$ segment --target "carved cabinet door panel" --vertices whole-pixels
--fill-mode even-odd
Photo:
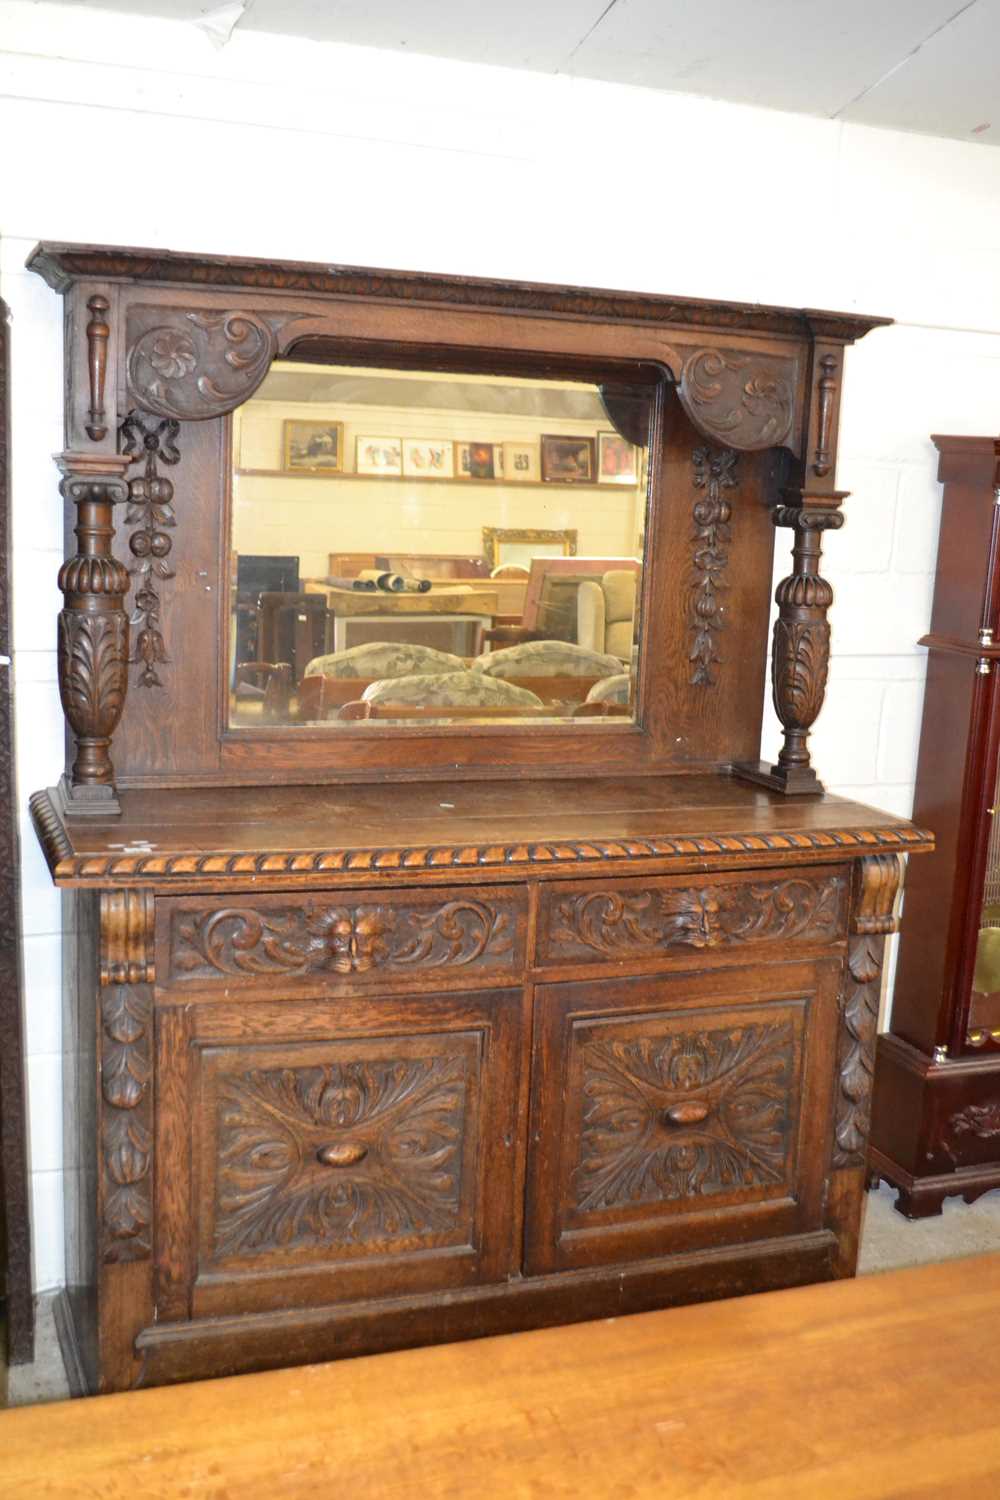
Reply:
[[[164,1006],[158,1011],[158,1175],[156,1223],[157,1317],[162,1320],[327,1303],[351,1298],[402,1294],[504,1279],[513,1264],[515,1135],[520,1073],[517,1046],[523,1000],[519,989],[360,1001],[272,1001]]]
[[[605,1264],[821,1228],[823,1185],[830,1152],[834,1063],[842,963],[831,959],[657,978],[567,983],[538,987],[536,1007],[526,1230],[526,1269],[530,1274]]]

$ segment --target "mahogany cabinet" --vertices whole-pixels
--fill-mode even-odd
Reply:
[[[911,1219],[941,1212],[944,1197],[960,1193],[967,1203],[1000,1184],[1000,831],[996,817],[1000,796],[1000,698],[998,680],[1000,616],[1000,439],[936,435],[944,491],[931,632],[921,640],[929,654],[913,816],[932,821],[938,840],[938,857],[915,869],[906,894],[890,1031],[879,1039],[870,1157],[872,1173],[898,1188],[896,1208]]]
[[[809,759],[808,733],[824,701],[832,591],[819,572],[822,535],[842,522],[834,468],[844,346],[884,320],[822,312],[83,246],[40,246],[29,263],[66,297],[66,451],[60,456],[69,540],[59,627],[61,693],[73,743],[63,783],[32,797],[33,822],[66,906],[67,1293],[62,1332],[86,1389],[114,1390],[602,1316],[853,1274],[857,1251],[884,934],[892,930],[903,855],[931,850],[932,834],[908,821],[826,795]],[[498,523],[533,562],[571,531],[598,573],[625,557],[636,581],[632,660],[543,639],[466,659],[399,639],[241,669],[242,577],[267,556],[293,560],[301,596],[334,617],[352,580],[324,577],[328,558],[366,553],[465,557]],[[784,742],[773,765],[759,762],[775,527],[793,536],[771,647],[772,686]],[[462,589],[416,577],[423,609],[462,612]],[[600,693],[545,687],[548,658],[594,682]],[[326,718],[310,707],[302,672],[339,685]],[[453,540],[404,535],[414,516]]]

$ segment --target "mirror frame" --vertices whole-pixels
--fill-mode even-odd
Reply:
[[[72,811],[112,807],[116,775],[123,785],[240,784],[435,777],[621,775],[730,765],[759,751],[773,539],[771,524],[800,525],[839,512],[834,475],[844,346],[888,319],[586,289],[103,247],[45,244],[27,262],[66,298],[66,448],[59,458],[70,521],[76,511],[79,551],[63,568],[60,667],[63,703],[78,748],[63,785]],[[663,372],[651,437],[638,723],[583,722],[549,732],[527,727],[394,730],[392,738],[365,723],[344,736],[226,731],[222,692],[227,584],[229,414],[255,392],[276,357],[390,365],[430,359],[492,373],[533,373],[609,381],[643,366]],[[788,690],[775,681],[787,735],[799,735]]]

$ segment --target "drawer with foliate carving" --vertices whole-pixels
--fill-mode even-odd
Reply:
[[[174,987],[258,986],[272,993],[276,983],[284,989],[376,987],[401,981],[419,988],[424,979],[438,986],[452,975],[464,985],[521,976],[525,961],[527,898],[522,886],[366,892],[289,893],[264,896],[190,896],[157,900],[157,975],[161,986]]]
[[[845,936],[850,892],[850,869],[847,865],[804,870],[796,874],[761,871],[728,873],[702,878],[688,876],[607,881],[560,882],[542,888],[538,919],[537,962],[544,966],[629,962],[693,955],[698,952],[739,948],[745,945],[804,943],[827,945],[841,941]]]

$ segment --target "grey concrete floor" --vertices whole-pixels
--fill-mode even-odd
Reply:
[[[960,1198],[946,1199],[941,1216],[909,1222],[894,1210],[895,1192],[882,1183],[867,1198],[859,1261],[859,1274],[874,1274],[897,1268],[1000,1251],[1000,1191],[991,1192],[968,1206]],[[41,1295],[37,1304],[36,1361],[31,1365],[10,1368],[8,1401],[11,1406],[67,1399],[69,1391],[56,1335],[52,1310],[55,1294]]]

